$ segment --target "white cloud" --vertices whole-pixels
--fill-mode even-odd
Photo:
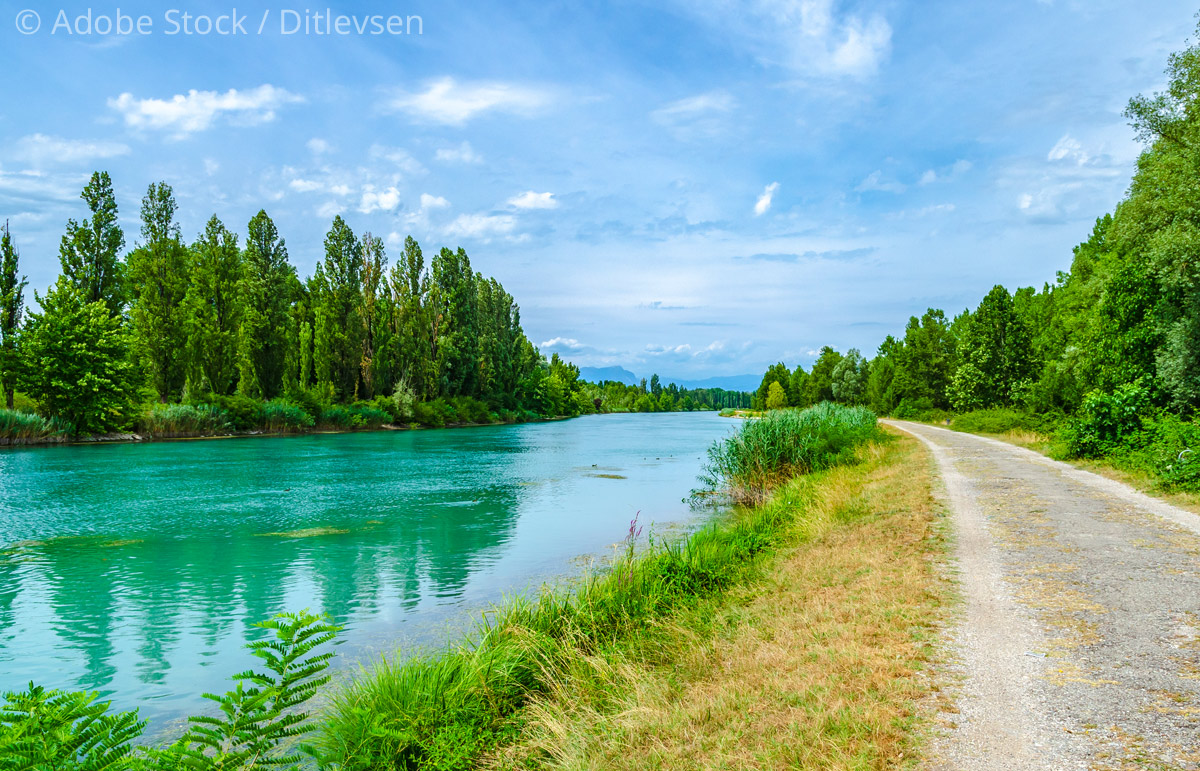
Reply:
[[[267,83],[256,88],[244,91],[234,89],[224,92],[190,90],[186,95],[177,94],[168,100],[150,98],[138,99],[128,92],[108,100],[108,106],[123,115],[126,125],[136,129],[170,130],[177,137],[208,129],[220,116],[228,116],[233,122],[245,125],[269,122],[275,119],[277,109],[283,106],[304,101],[302,97]]]
[[[925,186],[941,181],[948,181],[958,177],[969,171],[972,167],[971,162],[964,159],[959,159],[948,167],[942,167],[940,170],[930,169],[924,172],[918,181],[918,185]]]
[[[415,176],[425,174],[427,169],[405,149],[398,147],[391,147],[377,144],[370,147],[369,154],[372,159],[381,159],[393,164],[403,173],[410,176]]]
[[[763,192],[756,201],[754,208],[755,216],[761,216],[769,210],[772,204],[774,194],[779,189],[779,182],[772,182],[766,186]]]
[[[439,196],[434,196],[423,192],[420,197],[420,208],[425,211],[436,209],[445,208],[450,205],[449,201],[443,197]]]
[[[538,193],[531,190],[520,194],[508,200],[509,205],[519,209],[552,209],[557,208],[558,202],[550,192]]]
[[[214,175],[220,170],[220,164],[215,160],[207,157],[204,161],[205,172],[209,177]]]
[[[867,176],[855,189],[856,192],[878,191],[881,192],[902,193],[907,189],[905,185],[899,182],[892,180],[884,180],[880,170],[876,170]]]
[[[67,164],[116,157],[130,153],[130,148],[123,143],[108,141],[70,140],[36,133],[18,139],[11,157],[37,165],[48,162]]]
[[[315,155],[322,155],[330,152],[332,148],[328,141],[323,139],[314,137],[306,143],[306,147]]]
[[[936,172],[931,169],[924,172],[924,173],[919,180],[918,184],[924,186],[936,182],[938,178]]]
[[[482,82],[460,83],[451,77],[445,77],[430,83],[424,91],[412,93],[401,91],[383,105],[389,111],[402,112],[421,120],[450,125],[461,125],[479,115],[490,112],[502,112],[521,115],[527,115],[537,111],[550,101],[550,95],[542,89],[510,83],[496,82]]]
[[[446,227],[445,232],[446,236],[453,238],[468,238],[487,239],[498,236],[506,236],[512,233],[516,226],[516,219],[511,215],[502,214],[498,215],[484,214],[461,214]]]
[[[456,148],[441,148],[436,151],[435,158],[438,162],[473,164],[482,162],[483,158],[475,152],[469,142],[464,141],[461,145]]]
[[[373,184],[364,185],[358,209],[359,213],[368,214],[378,211],[394,211],[399,204],[401,199],[400,193],[396,187],[391,187],[381,190],[376,190]]]
[[[345,211],[345,207],[335,201],[329,201],[316,208],[316,215],[323,219],[331,219]]]
[[[538,347],[539,349],[562,353],[578,353],[590,350],[590,346],[586,346],[574,338],[556,337],[543,342]]]
[[[1090,157],[1079,142],[1068,134],[1061,137],[1047,155],[1047,161],[1071,160],[1081,167],[1089,161]]]
[[[660,122],[671,123],[713,112],[728,112],[733,109],[736,103],[733,97],[727,91],[717,90],[682,99],[668,104],[656,110],[651,114],[654,119]]]
[[[890,53],[892,29],[881,14],[865,16],[852,13],[838,13],[836,0],[759,0],[750,4],[733,0],[679,0],[679,4],[691,13],[696,13],[724,36],[747,45],[766,63],[786,67],[804,76],[863,77],[873,74]]]
[[[294,178],[289,183],[289,187],[293,190],[301,193],[318,191],[323,189],[324,185],[318,181],[299,178]]]

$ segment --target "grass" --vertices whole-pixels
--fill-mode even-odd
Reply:
[[[843,455],[878,433],[876,415],[865,408],[823,403],[804,410],[773,410],[756,420],[746,422],[739,432],[713,445],[709,450],[703,481],[712,490],[725,492],[738,503],[755,503],[763,501],[772,489],[794,476],[808,473],[838,463]]]
[[[935,686],[924,670],[932,653],[946,587],[934,568],[943,548],[931,486],[930,459],[911,437],[869,444],[857,452],[857,462],[794,480],[778,491],[757,515],[783,522],[773,552],[747,582],[682,611],[631,643],[576,658],[567,671],[525,709],[518,738],[488,757],[486,767],[541,769],[878,769],[904,766],[919,756],[926,723],[917,703]]]
[[[326,759],[342,769],[467,769],[480,765],[607,768],[627,752],[629,700],[652,692],[667,699],[661,683],[646,691],[664,673],[669,686],[676,671],[715,672],[694,656],[713,649],[713,637],[756,633],[744,612],[756,596],[762,623],[772,624],[794,612],[816,612],[810,600],[837,575],[841,643],[831,649],[824,637],[813,638],[824,659],[870,668],[870,680],[861,682],[842,667],[827,672],[820,657],[810,665],[806,654],[790,663],[806,677],[838,679],[788,696],[831,708],[804,729],[835,745],[852,739],[858,757],[894,758],[894,747],[906,746],[913,716],[907,699],[919,689],[909,677],[926,652],[919,637],[934,606],[928,560],[928,475],[901,468],[896,442],[859,447],[879,436],[871,413],[824,405],[780,419],[805,429],[795,434],[810,450],[807,468],[855,462],[791,482],[768,504],[739,510],[679,543],[654,541],[640,554],[632,549],[641,528],[631,522],[627,549],[605,573],[588,577],[571,592],[545,591],[535,597],[517,598],[488,614],[472,638],[437,655],[381,663],[334,696],[316,743]],[[779,595],[785,586],[764,584],[763,566],[778,549],[819,542],[844,525],[873,522],[888,537],[876,543],[865,529],[829,553],[841,561],[800,559],[773,579],[793,581],[798,594]],[[773,480],[802,467],[787,453],[778,455],[779,469],[760,466]],[[823,689],[836,686],[848,701],[862,690],[865,704],[843,709]],[[581,751],[600,751],[604,761],[583,764]],[[751,441],[724,450],[726,456],[760,444]],[[796,713],[784,704],[771,720]],[[927,507],[912,508],[902,492]],[[757,421],[745,424],[742,433],[757,431]],[[643,754],[624,758],[640,767]],[[642,738],[652,744],[660,726]],[[600,735],[574,736],[608,726]],[[878,506],[894,516],[881,520]],[[837,714],[841,725],[825,719]]]
[[[14,410],[0,409],[0,445],[10,445],[40,442],[56,438],[64,438],[72,432],[70,426],[58,419],[48,419],[29,412]]]
[[[229,431],[231,427],[229,416],[225,411],[213,405],[155,404],[146,410],[138,420],[136,428],[137,432],[151,437],[160,438],[214,434]]]

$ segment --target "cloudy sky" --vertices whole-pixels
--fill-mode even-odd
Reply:
[[[579,363],[690,377],[758,372],[773,361],[810,363],[821,344],[873,351],[882,338],[931,305],[956,313],[996,283],[1039,286],[1070,265],[1071,249],[1122,196],[1139,149],[1121,113],[1130,95],[1163,87],[1166,55],[1186,45],[1197,6],[1168,1],[840,2],[829,0],[498,2],[320,3],[336,14],[358,15],[334,35],[288,0],[241,12],[243,35],[183,35],[184,13],[217,19],[231,4],[151,2],[122,1],[122,14],[150,16],[145,35],[98,35],[118,6],[92,5],[93,35],[77,22],[89,5],[21,2],[0,5],[0,69],[6,74],[0,113],[0,216],[9,220],[32,286],[44,290],[58,271],[57,245],[67,218],[85,216],[78,193],[94,168],[112,173],[130,246],[137,238],[140,195],[157,179],[173,184],[189,239],[214,212],[238,232],[260,207],[275,219],[302,276],[312,272],[330,219],[340,212],[355,230],[385,236],[394,253],[410,233],[431,253],[442,245],[467,248],[476,269],[499,278],[521,304],[525,330],[547,355],[554,350]],[[408,34],[358,34],[355,27],[368,14],[400,14]],[[40,14],[36,33],[30,18],[19,13],[28,3]]]

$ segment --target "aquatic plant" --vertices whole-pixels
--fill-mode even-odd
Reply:
[[[64,437],[72,433],[71,427],[63,420],[55,418],[45,418],[32,413],[14,410],[0,409],[0,444],[22,444],[45,440],[52,437]]]
[[[804,410],[773,410],[758,419],[746,421],[739,431],[711,445],[701,479],[709,492],[723,492],[742,504],[762,501],[771,489],[788,478],[832,465],[860,444],[874,437],[878,432],[876,415],[864,407],[848,407],[826,402]]]

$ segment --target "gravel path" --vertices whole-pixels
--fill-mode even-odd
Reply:
[[[1200,516],[1152,499],[1121,484],[998,441],[919,424],[884,421],[919,438],[930,448],[941,472],[954,522],[956,566],[963,605],[953,631],[952,652],[961,680],[953,704],[940,717],[945,729],[933,742],[930,769],[1200,769]]]

